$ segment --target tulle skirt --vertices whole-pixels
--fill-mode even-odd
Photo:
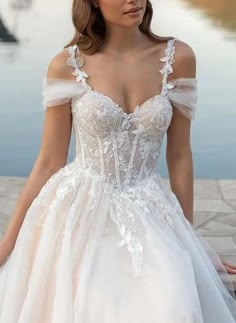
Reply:
[[[216,253],[200,234],[185,217],[176,196],[164,182],[158,172],[134,185],[120,191],[89,170],[80,168],[77,162],[73,161],[57,171],[46,183],[28,209],[13,250],[5,262],[0,268],[0,323],[236,323],[236,305],[231,281]],[[226,277],[223,281],[221,273]]]

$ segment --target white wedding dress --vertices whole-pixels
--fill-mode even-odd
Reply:
[[[76,77],[75,81],[45,77],[43,85],[43,108],[56,108],[59,104],[71,101],[71,109],[73,120],[73,129],[76,141],[76,155],[73,161],[58,170],[46,183],[28,209],[14,248],[4,264],[0,268],[0,323],[236,323],[236,302],[233,296],[232,282],[216,253],[186,218],[176,196],[164,182],[159,172],[158,163],[162,141],[171,120],[174,106],[188,118],[194,119],[197,101],[197,80],[193,78],[180,78],[168,82],[168,75],[173,72],[172,65],[174,61],[175,43],[174,39],[168,41],[164,57],[160,59],[164,66],[160,71],[163,76],[162,91],[135,108],[133,113],[127,113],[108,96],[91,88],[86,79],[88,75],[81,68],[83,62],[77,45],[68,47],[68,63]],[[219,273],[225,270],[226,281]]]

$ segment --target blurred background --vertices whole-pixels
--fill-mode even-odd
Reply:
[[[198,102],[196,118],[192,123],[191,138],[194,163],[194,177],[209,179],[236,179],[236,37],[236,0],[152,0],[154,11],[152,26],[154,32],[162,36],[173,36],[188,43],[194,50],[197,56]],[[28,176],[32,168],[40,147],[45,112],[42,106],[42,79],[46,73],[49,61],[60,51],[72,37],[74,32],[71,20],[71,0],[1,0],[0,5],[0,153],[0,176]],[[160,162],[160,169],[163,177],[168,177],[165,156],[166,137],[162,147],[162,156]],[[74,158],[74,136],[72,135],[69,153],[68,162]]]

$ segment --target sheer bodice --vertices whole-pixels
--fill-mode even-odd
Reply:
[[[163,97],[158,97],[148,101],[145,105],[135,110],[135,113],[128,116],[118,109],[106,98],[98,94],[94,95],[86,95],[78,102],[73,102],[73,110],[76,111],[74,117],[74,124],[77,141],[80,145],[77,149],[77,157],[85,168],[90,167],[99,174],[106,176],[104,178],[118,187],[138,181],[156,171],[156,168],[163,136],[170,122],[172,113],[171,106],[169,102]],[[84,108],[80,109],[81,105]]]
[[[157,171],[158,163],[162,141],[166,131],[170,124],[173,112],[173,103],[187,118],[194,119],[197,99],[197,79],[185,78],[168,81],[168,75],[173,73],[173,68],[175,49],[174,43],[176,38],[168,41],[165,51],[165,56],[160,59],[164,64],[160,72],[162,76],[162,88],[161,93],[155,95],[136,107],[132,113],[127,113],[107,95],[92,89],[86,81],[87,73],[79,68],[84,64],[77,45],[68,47],[69,56],[67,63],[74,68],[73,73],[76,77],[75,81],[69,80],[44,78],[43,91],[44,99],[43,104],[44,108],[70,101],[73,117],[73,127],[76,140],[76,157],[79,166],[90,170],[97,176],[112,184],[112,186],[121,189],[136,183]]]

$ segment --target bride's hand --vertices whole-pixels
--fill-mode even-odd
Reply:
[[[220,259],[225,268],[228,273],[236,274],[236,265],[232,264],[231,264],[228,262],[224,260]]]
[[[11,253],[12,249],[10,245],[3,240],[1,241],[0,242],[0,266],[5,262],[9,254]]]

